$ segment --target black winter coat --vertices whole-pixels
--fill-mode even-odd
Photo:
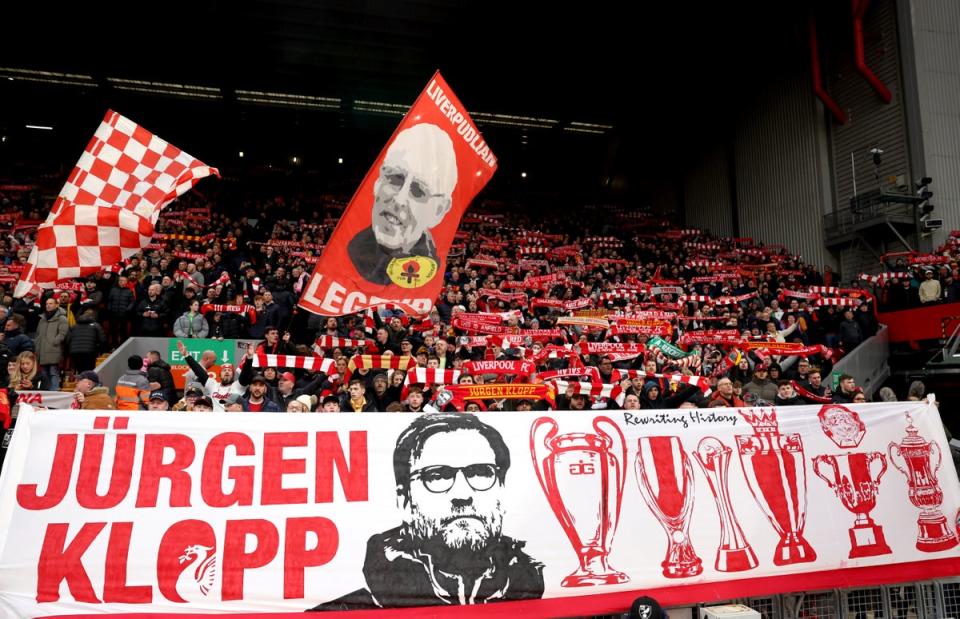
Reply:
[[[108,313],[114,316],[129,317],[136,305],[134,294],[129,288],[121,288],[116,286],[110,290],[107,303],[107,309]]]
[[[106,342],[106,337],[101,325],[91,317],[87,317],[81,316],[77,321],[74,327],[70,329],[67,338],[67,350],[70,355],[91,354],[99,354]]]

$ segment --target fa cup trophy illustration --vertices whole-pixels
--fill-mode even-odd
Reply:
[[[899,444],[890,441],[888,451],[892,465],[906,476],[908,485],[908,497],[912,504],[921,510],[918,520],[919,531],[916,546],[919,551],[933,552],[952,548],[958,544],[958,538],[940,508],[943,500],[943,494],[935,474],[942,464],[942,454],[938,443],[925,441],[919,434],[919,430],[914,426],[911,415],[906,414],[908,425],[906,429],[907,435]],[[898,465],[898,459],[894,454],[903,462],[905,466]],[[936,464],[932,464],[935,452]]]
[[[755,553],[746,538],[735,515],[729,492],[729,465],[733,450],[714,437],[707,437],[701,440],[694,455],[707,479],[716,504],[720,522],[721,538],[716,557],[715,567],[718,571],[731,572],[748,570],[758,566],[758,560]]]
[[[815,474],[822,479],[841,501],[845,508],[856,516],[854,526],[849,529],[851,544],[849,558],[873,556],[891,553],[891,549],[886,543],[882,528],[869,517],[869,512],[875,507],[880,480],[887,469],[886,457],[878,452],[858,453],[854,452],[837,455],[822,455],[814,457],[812,465]]]
[[[679,438],[675,436],[653,436],[638,438],[638,451],[635,464],[637,482],[641,495],[667,534],[668,544],[666,556],[662,564],[664,577],[675,578],[695,576],[702,572],[702,561],[696,554],[689,537],[690,514],[692,510],[694,498],[694,484],[693,469]]]
[[[627,450],[625,438],[617,425],[606,417],[596,417],[592,423],[596,433],[570,433],[558,435],[558,425],[552,418],[540,417],[531,426],[530,447],[535,471],[541,486],[555,515],[577,554],[580,567],[562,580],[561,587],[571,587],[625,583],[629,580],[627,575],[615,569],[607,562],[619,519],[625,480]]]
[[[755,499],[781,538],[776,547],[773,561],[775,565],[783,565],[816,561],[816,552],[803,536],[806,507],[806,482],[804,453],[801,437],[797,433],[786,435],[780,434],[775,409],[754,408],[751,412],[739,413],[754,427],[754,435],[736,435],[739,456],[748,485]]]

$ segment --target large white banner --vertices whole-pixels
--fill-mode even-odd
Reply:
[[[841,406],[653,411],[597,411],[414,415],[400,414],[267,414],[58,411],[22,410],[0,481],[0,615],[15,617],[100,613],[292,612],[429,605],[516,604],[532,615],[585,615],[625,607],[640,591],[667,603],[697,602],[767,592],[896,581],[960,573],[957,525],[960,491],[937,410],[930,401]]]

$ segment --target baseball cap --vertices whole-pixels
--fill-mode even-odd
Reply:
[[[257,374],[252,378],[251,383],[255,383],[260,382],[258,383],[268,384],[268,382],[262,374]]]
[[[665,615],[661,605],[654,598],[647,596],[642,596],[635,599],[631,606],[629,614],[629,619],[659,619]]]
[[[213,403],[210,397],[206,396],[198,398],[194,404],[194,408],[198,405],[203,405],[213,408]]]
[[[322,405],[326,405],[326,404],[331,402],[335,402],[339,404],[340,400],[336,395],[331,394],[324,397],[323,397],[322,401]]]
[[[296,379],[293,373],[289,372],[285,372],[280,375],[280,379],[295,383]]]
[[[165,394],[162,390],[153,390],[149,396],[149,400],[166,400]]]
[[[241,406],[244,402],[242,395],[233,393],[228,395],[224,400],[220,400],[223,405],[241,404]]]
[[[186,385],[184,392],[185,397],[190,395],[201,396],[204,394],[203,388],[200,384],[195,382],[191,382]]]
[[[77,376],[77,380],[86,379],[92,381],[96,386],[101,384],[99,377],[97,373],[91,370],[80,372]]]

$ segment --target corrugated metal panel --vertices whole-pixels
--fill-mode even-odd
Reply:
[[[944,229],[937,234],[935,246],[953,229],[960,229],[960,114],[960,3],[955,0],[922,0],[911,3],[913,38],[926,170],[916,170],[916,177],[924,174],[933,178],[934,203],[936,207],[934,216],[944,219]]]
[[[876,92],[854,68],[852,53],[852,29],[846,41],[847,46],[830,54],[832,69],[828,72],[830,93],[848,114],[848,124],[833,126],[831,143],[837,208],[849,208],[854,184],[852,153],[855,161],[857,193],[878,189],[877,171],[869,151],[877,145],[884,151],[879,169],[879,182],[885,187],[890,187],[888,177],[904,176],[905,180],[910,180],[909,155],[899,65],[899,51],[894,0],[873,0],[864,21],[865,59],[867,65],[892,93],[892,102],[884,104]]]
[[[734,236],[729,176],[729,168],[724,147],[719,145],[707,151],[704,157],[687,174],[684,180],[685,225],[711,231],[716,236]]]
[[[768,243],[782,243],[792,251],[800,253],[806,262],[822,266],[828,261],[824,247],[822,225],[829,180],[823,172],[825,138],[823,113],[811,91],[806,73],[779,75],[737,122],[735,141],[735,159],[739,224],[741,234]]]

